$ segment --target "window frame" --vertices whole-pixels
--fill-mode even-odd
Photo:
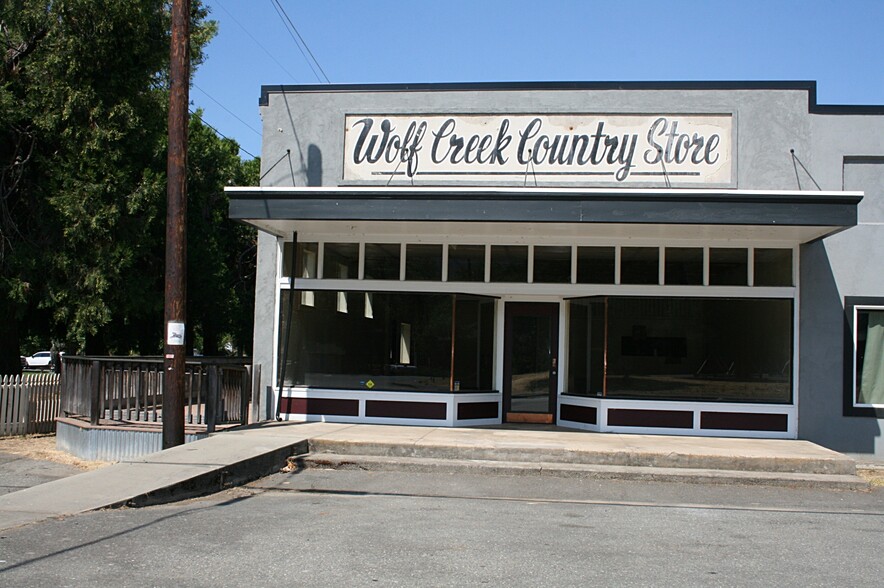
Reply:
[[[858,404],[856,387],[857,379],[856,369],[857,339],[857,313],[861,310],[877,310],[884,311],[884,297],[863,297],[849,296],[844,298],[844,387],[843,391],[844,405],[843,416],[884,418],[884,405]]]

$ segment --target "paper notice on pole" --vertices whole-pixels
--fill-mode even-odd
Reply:
[[[167,339],[166,344],[179,346],[184,345],[185,339],[185,323],[181,322],[175,322],[171,321],[167,323]]]

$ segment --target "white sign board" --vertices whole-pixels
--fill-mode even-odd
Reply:
[[[419,181],[423,184],[460,182],[467,184],[483,183],[576,184],[700,184],[727,185],[732,183],[732,115],[588,115],[574,114],[552,115],[461,115],[348,115],[346,119],[343,180],[359,183],[410,183]]]
[[[185,341],[185,323],[174,321],[167,322],[167,335],[166,344],[170,346],[177,346],[184,345]]]

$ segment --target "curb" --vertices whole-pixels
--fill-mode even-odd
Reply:
[[[783,472],[749,471],[653,466],[623,466],[617,465],[545,462],[530,462],[468,459],[443,459],[439,458],[361,455],[345,455],[326,453],[307,453],[290,458],[288,468],[292,471],[307,469],[329,469],[428,473],[526,476],[637,481],[676,482],[699,484],[725,484],[758,485],[836,490],[869,491],[869,483],[856,475]]]
[[[661,453],[626,451],[593,451],[523,446],[491,447],[476,445],[437,445],[403,444],[379,442],[338,441],[315,438],[309,441],[310,453],[406,458],[428,458],[458,460],[473,460],[515,462],[523,461],[530,454],[532,461],[551,463],[643,467],[796,473],[830,475],[856,475],[855,461],[845,457],[823,458],[697,455],[688,453]]]

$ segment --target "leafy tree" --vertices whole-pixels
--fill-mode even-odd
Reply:
[[[169,4],[159,0],[0,0],[0,40],[3,44],[3,63],[0,72],[0,317],[0,374],[18,371],[20,339],[49,336],[53,341],[66,341],[68,351],[153,353],[161,346],[165,179],[166,114],[168,102]],[[207,20],[207,8],[192,0],[191,57],[193,68],[203,61],[203,49],[216,31],[215,23]],[[208,180],[194,182],[199,190],[208,190]],[[197,148],[193,156],[198,162],[203,157]]]
[[[187,323],[189,330],[187,340],[192,349],[198,338],[203,355],[218,355],[224,342],[228,342],[240,352],[249,351],[254,297],[254,273],[256,242],[255,230],[227,220],[228,199],[223,190],[227,185],[254,185],[258,184],[259,160],[242,162],[238,156],[239,145],[231,139],[219,138],[211,128],[204,124],[199,110],[190,120],[188,142],[188,279]]]

